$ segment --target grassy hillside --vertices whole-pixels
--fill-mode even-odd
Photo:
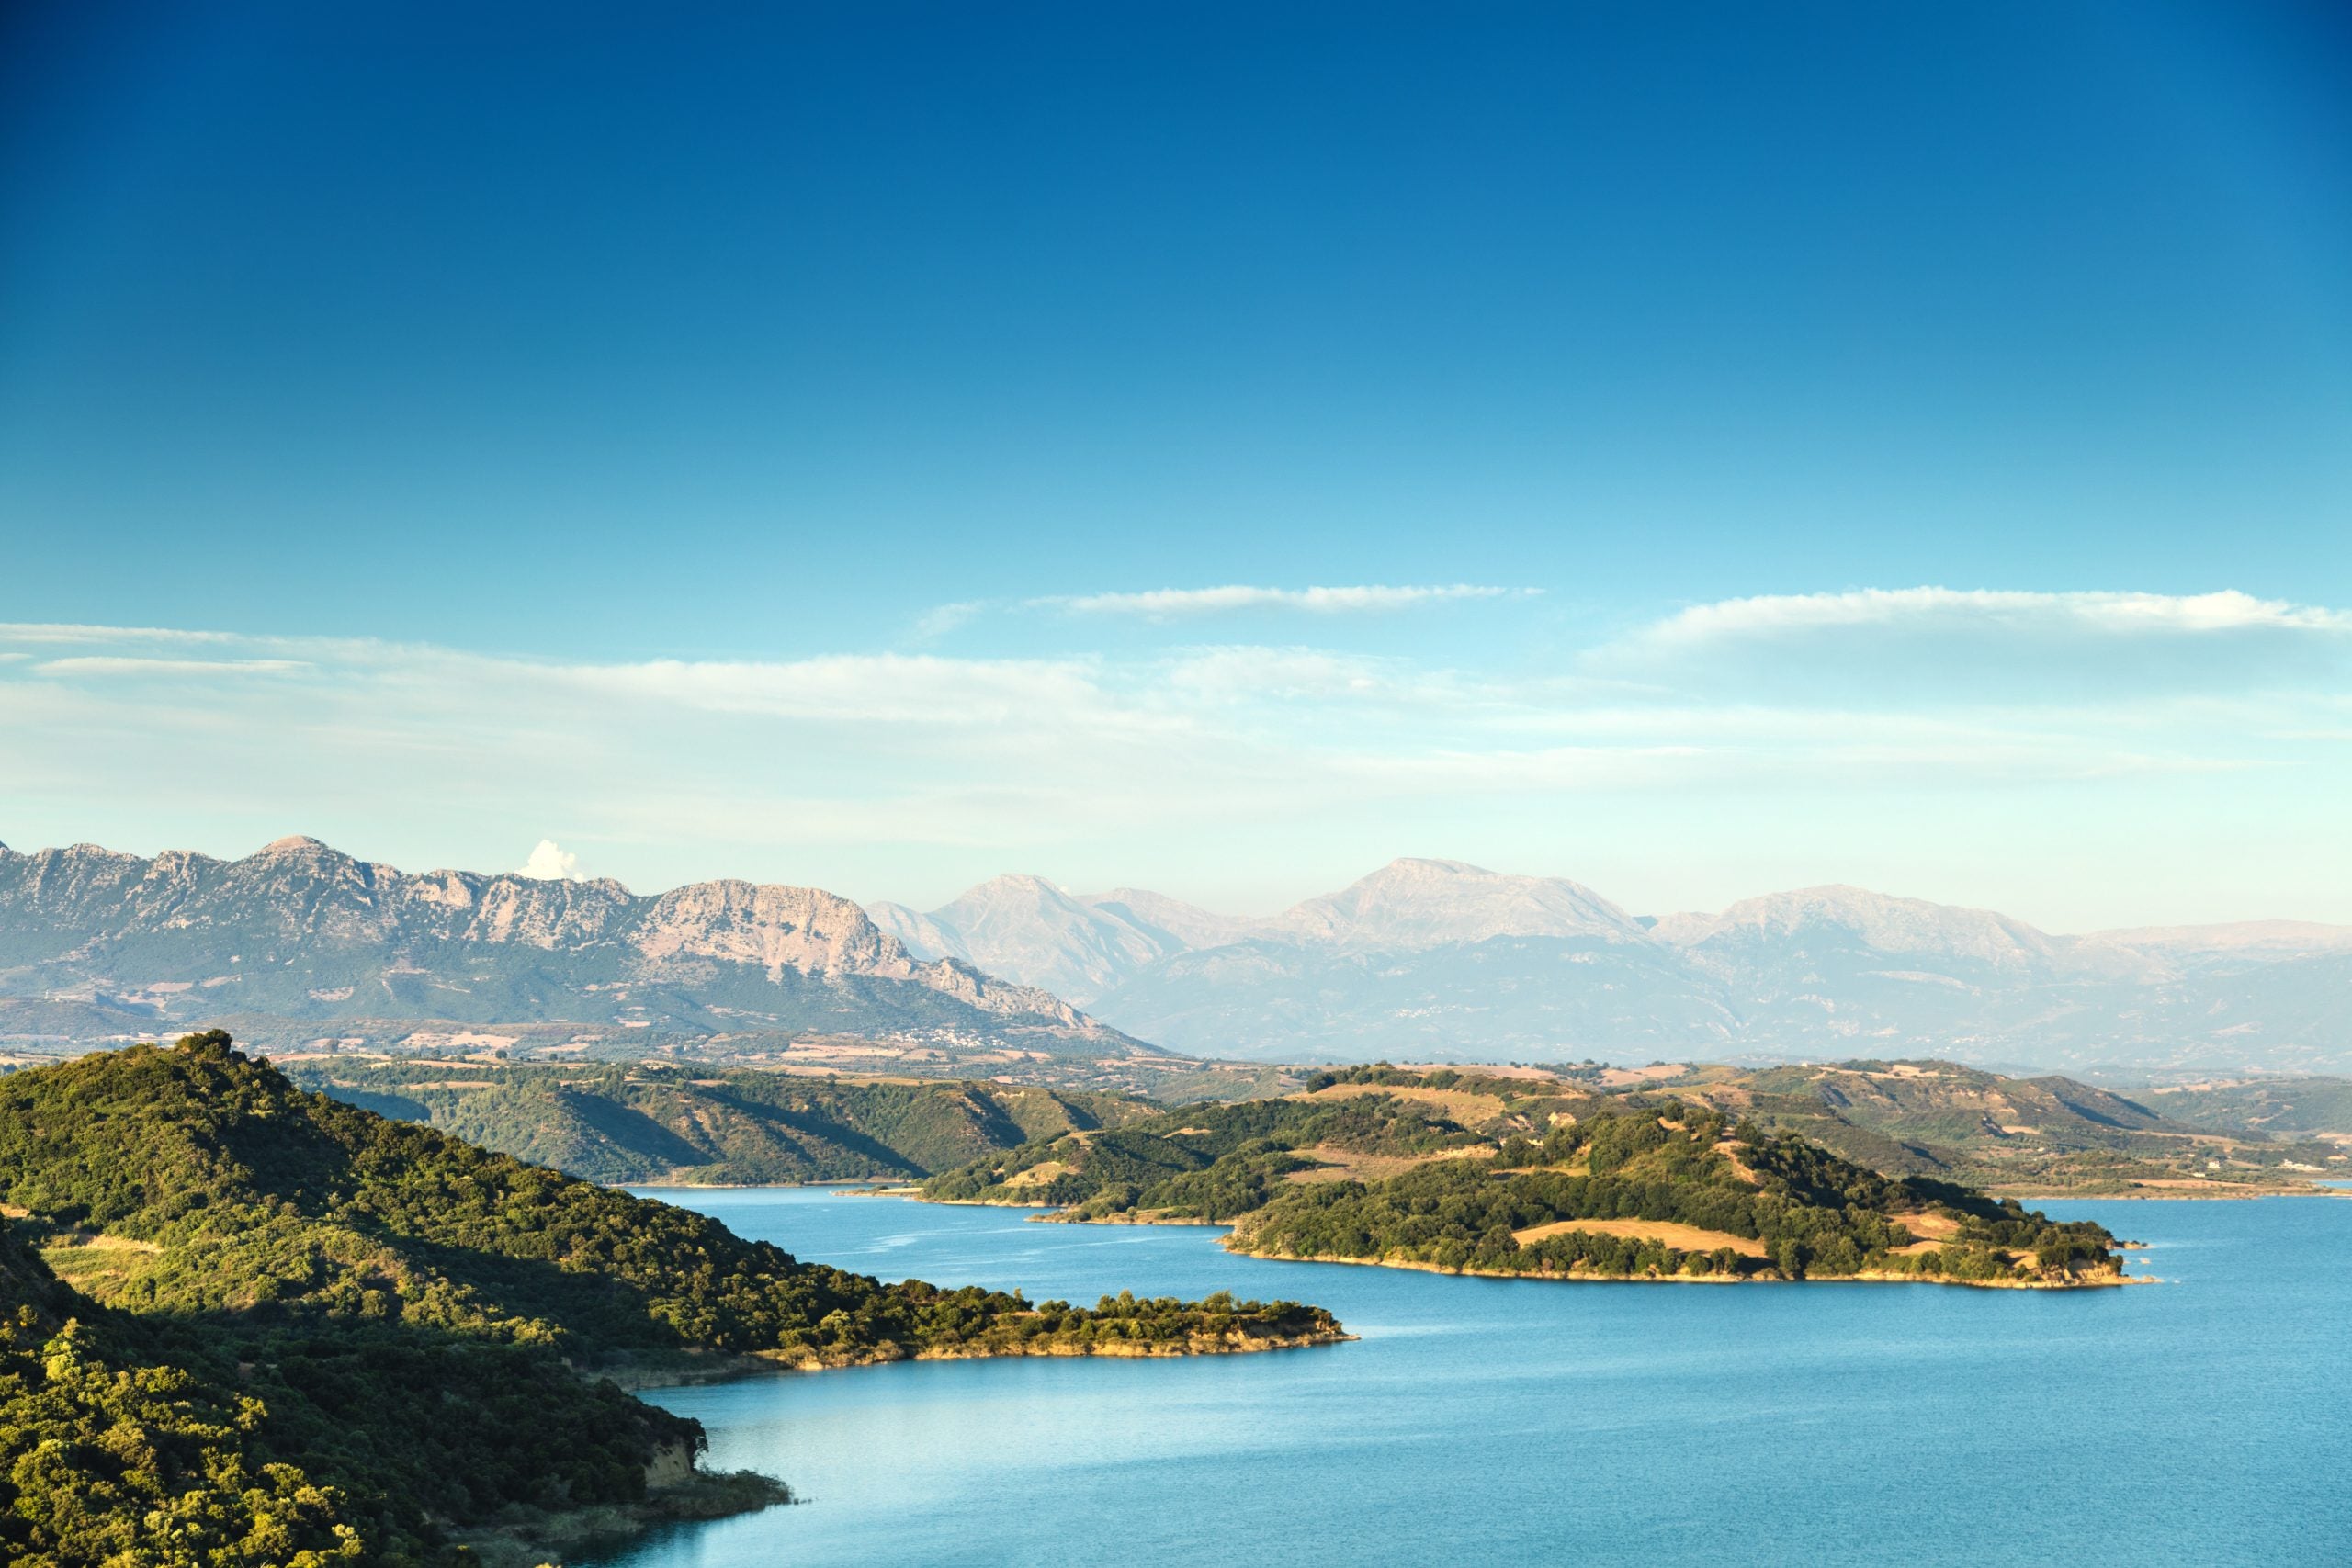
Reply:
[[[2310,1142],[2275,1140],[2266,1132],[2216,1116],[2201,1128],[2173,1118],[2176,1096],[2129,1098],[2061,1077],[2014,1078],[1938,1061],[1863,1061],[1777,1068],[1674,1088],[1726,1114],[1803,1134],[1849,1159],[1887,1174],[1927,1176],[2015,1193],[2100,1195],[2135,1192],[2236,1192],[2292,1189],[2337,1164],[2335,1150]]]
[[[2194,1128],[2224,1133],[2255,1132],[2283,1138],[2352,1139],[2352,1078],[2304,1077],[2221,1082],[2150,1091],[2145,1100],[2174,1122]]]
[[[1179,1353],[1317,1342],[1338,1335],[1328,1314],[1286,1303],[1109,1300],[1089,1312],[987,1291],[897,1284],[798,1261],[771,1244],[744,1242],[707,1217],[596,1186],[301,1089],[214,1033],[86,1057],[0,1077],[0,1202],[43,1235],[48,1267],[101,1310],[113,1364],[173,1367],[188,1377],[193,1413],[217,1395],[232,1418],[186,1453],[209,1443],[272,1487],[334,1489],[309,1515],[332,1545],[338,1521],[354,1531],[356,1561],[395,1564],[435,1559],[452,1531],[604,1509],[725,1507],[774,1495],[691,1477],[700,1430],[576,1370],[675,1366],[715,1354],[815,1368],[924,1356]],[[138,1500],[167,1483],[128,1427],[99,1434],[142,1478],[114,1494],[41,1481],[38,1466],[0,1469],[0,1517],[44,1517],[47,1540],[133,1540],[160,1529]],[[20,1349],[84,1305],[21,1265],[11,1287],[33,1310],[11,1344]],[[19,1456],[92,1421],[52,1402],[0,1434]],[[278,1562],[278,1555],[175,1555],[159,1545],[141,1563]],[[60,1563],[109,1561],[79,1546],[44,1546]]]
[[[560,1067],[365,1062],[335,1057],[290,1064],[287,1073],[298,1084],[400,1120],[424,1122],[474,1143],[596,1181],[767,1184],[930,1175],[1038,1138],[1111,1126],[1152,1114],[1158,1108],[1123,1097],[974,1082],[849,1082],[765,1073],[608,1064]]]
[[[991,1157],[924,1184],[933,1200],[1056,1204],[1074,1220],[1233,1222],[1230,1248],[1263,1256],[1387,1263],[1475,1272],[1583,1278],[1884,1278],[2039,1285],[2111,1282],[2120,1277],[2113,1236],[2094,1224],[2058,1224],[1958,1185],[1925,1179],[1888,1179],[1803,1139],[1673,1099],[1636,1102],[1585,1093],[1559,1080],[1369,1069],[1319,1075],[1300,1097],[1183,1109],[1113,1132],[1071,1134]]]

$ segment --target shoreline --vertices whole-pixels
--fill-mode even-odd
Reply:
[[[1267,1353],[1356,1342],[1360,1337],[1340,1326],[1330,1332],[1261,1333],[1236,1330],[1219,1334],[1193,1333],[1180,1340],[1105,1340],[1080,1346],[1059,1341],[1003,1347],[951,1347],[924,1349],[907,1354],[831,1359],[820,1357],[792,1357],[778,1351],[681,1352],[691,1359],[669,1361],[655,1358],[633,1364],[575,1369],[582,1378],[605,1380],[632,1395],[649,1391],[701,1387],[771,1376],[812,1375],[919,1362],[994,1359],[1137,1359]]]
[[[627,1180],[599,1183],[608,1190],[625,1191],[634,1189],[662,1190],[757,1190],[775,1189],[799,1190],[830,1188],[868,1190],[889,1184],[900,1183],[903,1179],[874,1177],[832,1179],[798,1182],[689,1182],[675,1180]]]
[[[2012,1198],[2020,1203],[2049,1203],[2084,1201],[2249,1201],[2270,1198],[2352,1198],[2352,1191],[2314,1188],[2272,1189],[2246,1191],[2177,1190],[2137,1190],[2115,1193],[2076,1194],[2031,1194],[1987,1191],[1996,1198]]]
[[[684,1479],[651,1488],[642,1503],[599,1505],[545,1512],[528,1520],[449,1531],[447,1543],[469,1551],[481,1568],[535,1568],[581,1554],[622,1547],[666,1526],[707,1522],[742,1516],[802,1502],[786,1483],[755,1471],[711,1472],[695,1469]]]
[[[979,1200],[933,1200],[916,1197],[911,1201],[943,1205],[1008,1209],[1021,1207],[1045,1208],[1046,1212],[1027,1216],[1029,1223],[1211,1228],[1222,1226],[1227,1233],[1217,1245],[1231,1255],[1270,1261],[1376,1267],[1468,1277],[1578,1283],[1801,1284],[1862,1283],[1940,1285],[1984,1289],[2061,1291],[2098,1289],[2164,1282],[2154,1276],[2118,1275],[2068,1280],[1965,1280],[1946,1276],[1876,1271],[1792,1280],[1776,1277],[1769,1280],[1747,1275],[1611,1275],[1452,1268],[1416,1260],[1301,1256],[1258,1252],[1230,1245],[1238,1229],[1236,1222],[1191,1219],[1111,1218],[1063,1219],[1064,1211],[1042,1205],[1012,1205]],[[2119,1250],[2145,1250],[2146,1243],[2118,1242]]]
[[[1453,1268],[1417,1260],[1301,1256],[1255,1252],[1226,1246],[1224,1249],[1235,1255],[1271,1261],[1385,1268],[1462,1277],[1527,1280],[1550,1283],[1606,1284],[1789,1285],[1860,1283],[1951,1286],[1979,1289],[2060,1291],[2090,1290],[2164,1282],[2154,1277],[2122,1275],[2066,1281],[2004,1280],[1973,1280],[1943,1276],[1876,1271],[1793,1280],[1741,1275],[1612,1275]]]
[[[839,1176],[817,1182],[683,1182],[679,1180],[599,1182],[614,1192],[765,1192],[769,1190],[789,1190],[794,1192],[831,1186],[859,1198],[899,1199],[953,1208],[1054,1208],[1054,1203],[998,1203],[990,1199],[926,1199],[918,1186],[893,1176]],[[2257,1187],[2245,1192],[2215,1192],[2211,1190],[2135,1190],[2132,1192],[2026,1192],[2014,1187],[1985,1187],[1985,1196],[2030,1203],[2250,1203],[2255,1199],[2352,1199],[2352,1187],[2324,1187],[2313,1182],[2306,1187]],[[1066,1220],[1066,1224],[1230,1224],[1230,1220]]]

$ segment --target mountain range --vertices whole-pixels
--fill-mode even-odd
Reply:
[[[1143,888],[1074,895],[1036,875],[1001,875],[927,913],[797,886],[718,880],[641,897],[615,882],[397,870],[294,836],[236,861],[172,851],[147,859],[87,845],[0,855],[0,1023],[7,1033],[94,1040],[225,1018],[285,1020],[333,1038],[337,1021],[424,1019],[479,1024],[575,1023],[625,1038],[770,1034],[934,1040],[1140,1061],[1169,1049],[1227,1060],[1542,1061],[1940,1055],[1983,1064],[2146,1071],[2324,1072],[2352,1066],[2352,928],[2279,921],[2053,935],[2001,914],[1832,886],[1768,895],[1712,913],[1640,917],[1573,880],[1500,874],[1455,861],[1408,858],[1266,919],[1224,916]]]
[[[662,1032],[763,1030],[1084,1043],[1092,1050],[1139,1049],[1045,989],[1001,980],[956,957],[913,956],[848,899],[813,888],[717,880],[640,897],[616,881],[564,881],[441,870],[414,874],[345,854],[311,838],[289,837],[234,862],[178,851],[146,859],[85,844],[22,854],[0,847],[0,997],[22,998],[34,1016],[79,1013],[104,1022],[258,1014],[301,1020],[425,1018],[479,1022],[561,1020]]]
[[[1036,876],[1001,876],[928,913],[877,904],[873,917],[917,955],[961,958],[994,974],[1053,989],[1124,1032],[1185,1052],[1248,1059],[1560,1060],[1592,1055],[1806,1055],[1939,1054],[1983,1063],[2314,1071],[2352,1065],[2352,927],[2282,921],[2052,934],[1997,913],[1834,886],[1766,895],[1715,912],[1642,918],[1569,879],[1503,874],[1451,860],[1401,859],[1345,888],[1260,920],[1222,916],[1140,890],[1074,896]]]

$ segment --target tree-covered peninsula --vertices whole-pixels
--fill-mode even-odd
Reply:
[[[901,1359],[1006,1355],[1176,1355],[1321,1343],[1341,1337],[1329,1314],[1298,1304],[1108,1298],[1091,1310],[981,1290],[895,1283],[803,1262],[695,1213],[634,1198],[300,1089],[216,1032],[0,1077],[0,1560],[39,1565],[412,1564],[444,1561],[458,1541],[538,1540],[583,1518],[615,1527],[775,1501],[775,1483],[699,1472],[700,1427],[634,1399],[603,1373],[650,1377],[748,1366],[833,1367]]]
[[[1071,1134],[991,1156],[923,1184],[930,1200],[1052,1205],[1069,1220],[1233,1224],[1228,1248],[1271,1258],[1376,1263],[1461,1272],[1592,1280],[1905,1280],[2049,1288],[2121,1282],[2117,1240],[2095,1223],[2058,1222],[1961,1186],[1920,1178],[1887,1179],[1804,1140],[1672,1098],[1638,1100],[1583,1094],[1555,1080],[1534,1096],[1523,1081],[1374,1067],[1318,1076],[1299,1097],[1184,1109],[1112,1131]]]

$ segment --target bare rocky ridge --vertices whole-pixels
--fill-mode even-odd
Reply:
[[[0,995],[80,995],[184,1019],[201,1011],[258,1010],[301,1018],[425,1016],[466,1020],[570,1019],[678,1028],[820,1027],[841,1033],[906,1029],[1056,1032],[1119,1039],[1051,992],[1000,980],[957,958],[917,958],[851,901],[820,889],[723,880],[640,897],[615,881],[558,881],[443,870],[411,875],[294,836],[235,862],[170,851],[149,860],[86,845],[20,854],[0,849]]]

